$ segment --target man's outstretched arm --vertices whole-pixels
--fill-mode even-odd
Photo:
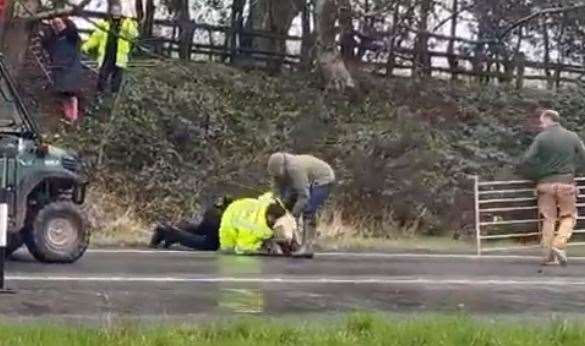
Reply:
[[[533,141],[528,149],[524,154],[521,161],[521,165],[525,165],[530,163],[534,161],[538,153],[539,139],[538,137],[533,140]]]
[[[583,168],[581,169],[585,168],[585,145],[583,141],[577,136],[576,152],[577,152],[578,167]]]

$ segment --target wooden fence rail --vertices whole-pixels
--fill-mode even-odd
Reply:
[[[273,63],[295,69],[299,67],[302,59],[300,46],[304,37],[289,35],[279,35],[269,32],[202,23],[156,19],[154,23],[155,32],[160,32],[153,37],[140,39],[141,45],[147,45],[155,52],[171,57],[180,57],[183,50],[188,52],[186,59],[207,59],[211,61],[235,62],[240,58],[245,58],[251,61],[268,64]],[[505,83],[515,82],[516,87],[522,88],[526,81],[546,81],[548,85],[563,83],[577,83],[585,77],[585,67],[581,65],[561,63],[549,63],[527,60],[523,54],[507,59],[500,57],[486,56],[480,57],[460,52],[455,52],[427,49],[425,53],[431,60],[430,70],[432,76],[465,76],[482,80],[495,80]],[[386,75],[390,74],[403,76],[409,69],[412,76],[416,67],[417,53],[414,49],[402,47],[386,47],[384,42],[376,49],[366,48],[367,54],[354,63],[377,74]],[[424,33],[430,38],[440,41],[453,41],[465,45],[469,48],[486,43],[465,38],[447,36],[434,33]],[[244,46],[244,41],[255,41],[285,43],[286,51],[274,51],[258,48],[263,45]],[[85,19],[90,23],[94,23],[98,19],[105,18],[105,14],[100,12],[84,11],[78,16]],[[381,41],[390,34],[378,31],[373,37]],[[389,53],[393,56],[394,63],[388,64]],[[181,30],[190,31],[190,35],[181,35]],[[410,33],[419,34],[414,29],[406,28]],[[83,34],[89,34],[90,29],[80,30]],[[276,48],[279,44],[267,45]],[[297,49],[291,49],[295,44]]]

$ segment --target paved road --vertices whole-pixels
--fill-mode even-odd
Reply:
[[[171,251],[109,250],[92,250],[73,265],[49,265],[37,263],[26,253],[19,253],[7,265],[7,285],[18,292],[13,295],[0,295],[0,318],[13,320],[56,319],[110,321],[119,317],[146,320],[184,320],[236,314],[275,314],[326,313],[359,310],[378,310],[394,312],[426,312],[465,311],[477,314],[500,314],[581,313],[585,311],[585,259],[574,259],[568,268],[546,268],[539,274],[538,258],[517,256],[477,258],[473,256],[401,254],[320,254],[313,261],[284,258],[222,256],[214,254]]]

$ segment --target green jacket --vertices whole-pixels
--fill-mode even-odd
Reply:
[[[226,209],[222,216],[219,233],[220,237],[220,250],[225,251],[234,252],[240,254],[256,253],[261,249],[264,242],[273,237],[273,231],[268,226],[266,222],[266,212],[270,201],[251,198],[244,198],[232,202]]]
[[[120,27],[116,58],[116,66],[123,68],[127,68],[132,45],[132,44],[139,34],[138,29],[138,25],[136,21],[130,18],[123,18]],[[105,58],[107,41],[110,27],[110,23],[105,20],[101,20],[96,23],[96,28],[90,37],[82,46],[82,51],[89,55],[93,50],[97,49],[97,60],[100,67],[103,63]]]
[[[540,182],[553,182],[568,183],[572,182],[579,162],[581,164],[585,163],[585,146],[577,134],[564,128],[560,125],[556,125],[544,130],[536,137],[523,158],[521,168],[523,175],[528,178]]]

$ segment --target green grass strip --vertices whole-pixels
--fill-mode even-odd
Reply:
[[[585,327],[582,323],[562,321],[537,323],[509,319],[505,321],[491,320],[476,320],[465,317],[449,317],[431,316],[419,318],[415,317],[387,317],[369,314],[354,314],[340,320],[313,319],[293,322],[285,320],[272,320],[256,318],[235,319],[228,322],[206,322],[191,326],[163,326],[152,327],[123,325],[110,329],[102,329],[91,327],[78,327],[39,325],[0,325],[0,345],[34,345],[53,346],[76,345],[142,346],[183,345],[268,345],[317,345],[321,346],[390,345],[434,346],[447,345],[477,346],[516,345],[570,345],[581,346],[585,344]]]

